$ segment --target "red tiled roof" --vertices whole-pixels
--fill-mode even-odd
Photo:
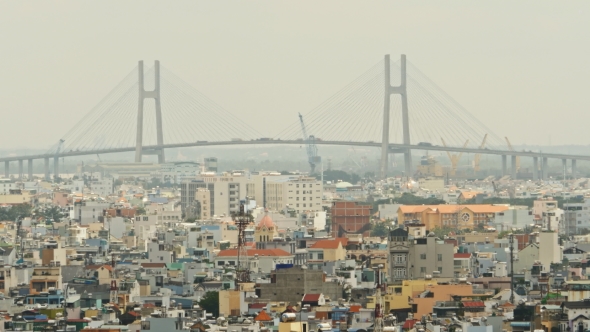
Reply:
[[[454,258],[470,258],[471,256],[471,254],[469,253],[455,253],[454,256]]]
[[[403,325],[403,329],[412,329],[416,323],[418,321],[416,320],[406,320]]]
[[[291,254],[281,249],[247,249],[247,254],[250,258],[256,255],[261,256],[291,256]],[[217,255],[217,257],[237,257],[238,251],[237,249],[227,249],[225,250],[221,250]]]
[[[270,321],[273,319],[264,311],[266,310],[261,310],[258,315],[254,318],[254,321]]]
[[[485,307],[485,305],[483,301],[463,301],[462,303],[464,307]]]
[[[351,305],[349,309],[349,312],[360,312],[360,309],[363,307],[359,305]]]
[[[155,304],[151,303],[145,303],[144,305],[143,303],[143,308],[154,308],[156,307]]]
[[[335,238],[337,239],[325,240],[320,240],[313,244],[310,248],[319,249],[337,249],[340,243],[344,248],[346,246],[348,242],[348,238]]]
[[[305,294],[302,300],[302,302],[315,302],[319,301],[321,294]]]
[[[141,263],[141,266],[145,268],[165,268],[166,266],[166,264],[164,263]]]
[[[112,266],[108,265],[88,265],[87,264],[86,269],[93,270],[97,270],[102,267],[103,267],[111,272],[113,271],[113,270]]]
[[[134,311],[129,311],[128,314],[136,317],[139,316],[141,316],[141,314]]]
[[[262,309],[266,307],[268,305],[265,303],[250,303],[249,306],[250,309]]]

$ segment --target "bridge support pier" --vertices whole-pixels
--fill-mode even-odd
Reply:
[[[576,179],[577,177],[576,173],[577,169],[577,161],[576,159],[572,159],[571,162],[571,174],[573,179]]]
[[[33,177],[33,161],[32,159],[28,159],[28,181],[32,181]]]
[[[57,182],[58,182],[60,172],[59,171],[59,158],[57,157],[55,157],[53,161],[54,167],[53,166],[54,174],[54,181]]]
[[[513,179],[517,179],[517,156],[513,155],[511,157],[511,178]]]
[[[502,176],[506,176],[507,174],[507,155],[502,155]]]
[[[24,174],[24,169],[23,165],[24,159],[23,161],[22,159],[18,161],[18,176],[19,180],[23,180]]]
[[[143,153],[142,149],[143,129],[144,100],[148,98],[153,98],[155,102],[157,140],[157,145],[161,148],[157,149],[158,161],[160,163],[165,163],[165,156],[163,147],[163,134],[161,109],[160,92],[160,66],[159,61],[156,60],[154,65],[155,85],[153,91],[146,91],[144,87],[144,78],[143,61],[139,61],[138,66],[138,81],[139,89],[137,127],[136,139],[135,162],[141,162]]]
[[[533,157],[533,180],[536,181],[539,179],[539,166],[538,157]]]
[[[548,159],[547,157],[543,157],[542,159],[541,168],[542,176],[542,180],[547,180],[548,176]]]
[[[50,179],[49,161],[49,158],[47,157],[45,158],[44,159],[44,176],[46,181],[49,181]]]
[[[382,140],[381,152],[380,173],[381,178],[385,179],[388,173],[389,141],[390,117],[390,99],[391,94],[398,94],[401,96],[402,110],[403,136],[403,144],[410,145],[409,116],[407,98],[406,73],[406,56],[402,53],[400,66],[401,76],[401,81],[400,85],[395,87],[391,86],[390,71],[390,56],[385,54],[384,61],[384,104]],[[407,148],[404,152],[404,157],[405,175],[409,177],[413,174],[412,169],[411,150]]]
[[[567,159],[563,158],[565,159],[562,159],[562,167],[564,179],[566,177],[567,173]]]
[[[9,161],[5,161],[5,178],[9,178],[10,174],[10,168],[9,170],[10,164],[10,162]]]

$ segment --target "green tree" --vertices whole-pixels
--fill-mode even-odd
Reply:
[[[218,317],[219,315],[219,294],[218,292],[208,291],[202,299],[198,303],[201,308],[205,309],[207,313],[211,313],[214,317]]]
[[[462,231],[456,228],[448,227],[437,227],[433,229],[432,228],[431,232],[435,233],[436,236],[442,239],[443,239],[446,234],[448,236],[449,233],[453,232],[456,234],[460,234],[463,232]]]
[[[384,237],[388,235],[388,231],[389,231],[388,227],[387,227],[385,222],[377,222],[377,223],[373,225],[371,232],[371,236]]]
[[[43,216],[46,220],[50,220],[53,222],[60,222],[60,221],[64,216],[64,215],[61,210],[58,206],[52,206],[39,211],[37,211],[38,215]]]
[[[136,207],[136,214],[139,215],[145,215],[146,213],[146,211],[144,207]]]

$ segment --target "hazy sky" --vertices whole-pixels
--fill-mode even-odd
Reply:
[[[0,3],[0,40],[2,65],[0,69],[0,148],[47,147],[56,142],[142,59],[149,63],[156,59],[203,93],[263,132],[268,126],[272,137],[277,123],[276,112],[293,113],[312,109],[389,53],[395,58],[404,52],[410,61],[499,135],[511,137],[513,144],[590,144],[588,129],[590,118],[590,1],[218,1],[178,1],[4,1]]]

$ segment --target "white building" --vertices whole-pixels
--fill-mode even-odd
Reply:
[[[247,257],[250,270],[261,273],[269,273],[276,268],[276,264],[293,264],[294,258],[295,256],[281,249],[247,249]],[[228,249],[226,250],[221,250],[214,259],[214,264],[217,269],[224,266],[237,266],[237,249]]]
[[[151,263],[163,263],[168,264],[174,262],[173,258],[172,247],[171,245],[166,245],[161,241],[157,241],[157,239],[152,239],[147,245],[147,251],[150,264]]]
[[[287,207],[294,209],[298,213],[309,211],[322,211],[322,203],[323,187],[322,182],[315,178],[299,176],[297,178],[285,179],[274,179],[266,181],[266,203],[265,207],[274,211],[279,211]]]
[[[590,200],[586,200],[582,203],[564,203],[564,219],[562,224],[561,222],[560,234],[569,235],[579,234],[583,229],[590,229]]]
[[[558,233],[555,231],[551,232],[539,232],[539,260],[543,266],[544,271],[550,271],[550,267],[551,263],[561,263],[563,253],[558,241]]]
[[[212,213],[217,216],[226,215],[239,212],[240,200],[245,198],[249,195],[248,190],[249,186],[252,182],[249,177],[247,172],[241,171],[224,172],[220,175],[216,175],[212,173],[201,174],[197,179],[209,184],[213,182],[213,188],[207,187],[209,190],[212,198],[210,203],[213,207]]]
[[[99,196],[104,197],[111,195],[114,191],[114,183],[113,178],[104,178],[100,180],[95,180],[90,183],[90,188],[91,192]]]
[[[17,187],[15,183],[10,179],[4,178],[0,178],[0,194],[9,194],[11,189],[12,190],[17,189]]]
[[[98,201],[86,200],[81,202],[77,202],[72,206],[69,207],[70,211],[70,219],[76,220],[80,221],[81,225],[86,225],[90,223],[97,222],[99,217],[103,216],[104,210],[109,208],[110,203],[103,201]]]
[[[196,179],[201,172],[201,165],[196,162],[185,162],[174,162],[162,164],[160,171],[153,174],[163,182],[166,183],[178,184],[185,180],[189,180]]]

